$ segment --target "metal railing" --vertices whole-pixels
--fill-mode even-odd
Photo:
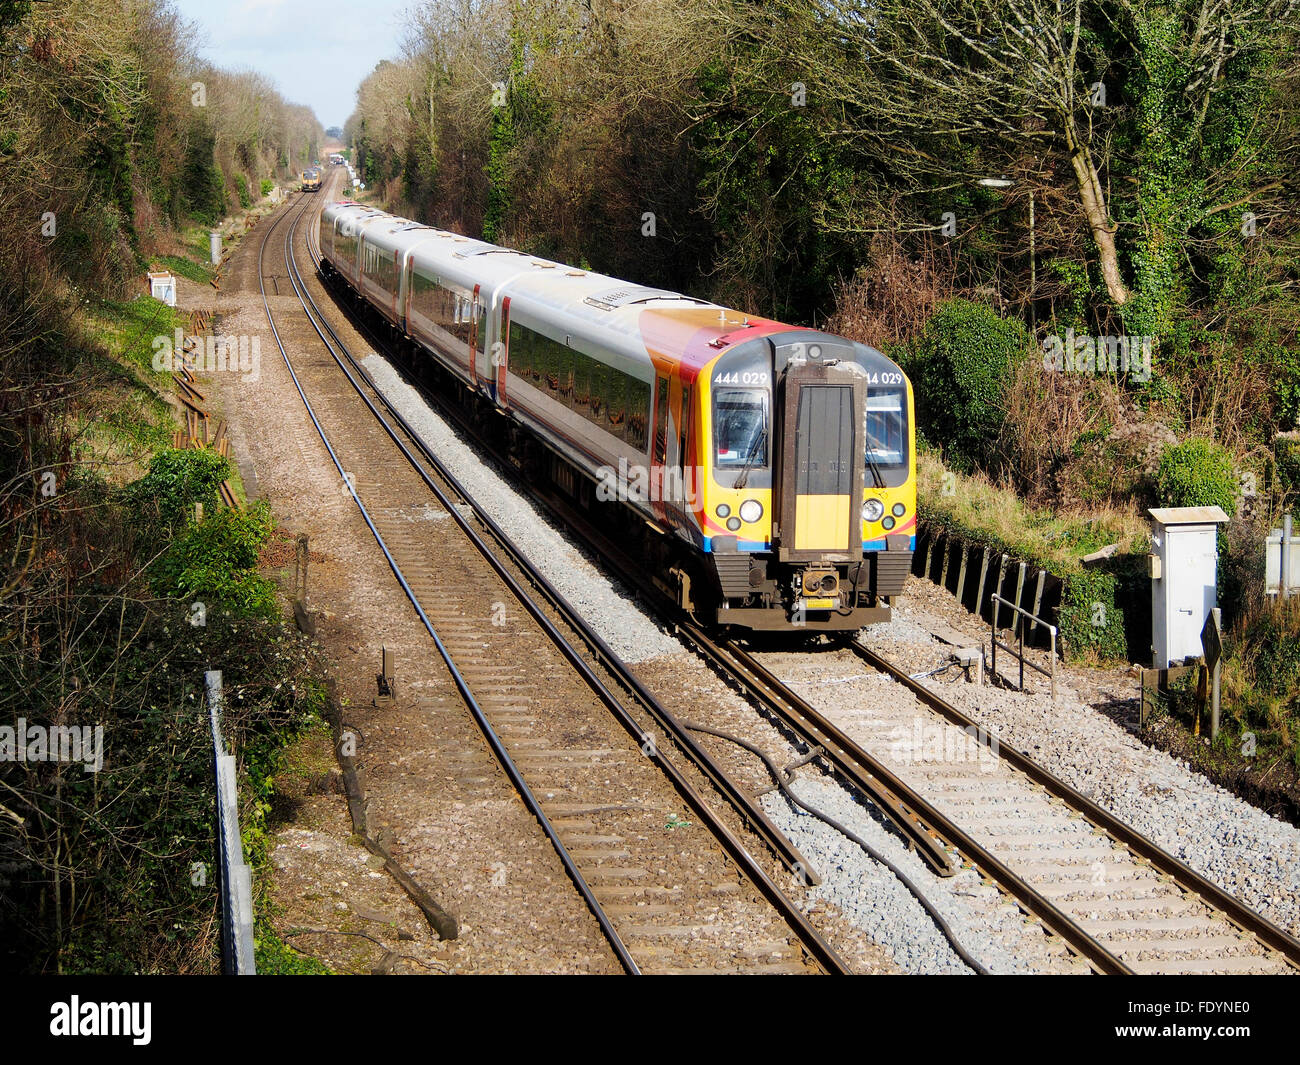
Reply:
[[[218,670],[205,671],[205,684],[213,741],[219,852],[221,873],[222,933],[222,972],[228,975],[252,975],[256,973],[254,955],[251,871],[244,861],[238,817],[237,779],[235,758],[227,753],[220,729],[220,714],[222,702],[222,673]]]
[[[1056,699],[1056,685],[1055,680],[1057,627],[993,592],[989,598],[991,606],[991,671],[995,676],[997,672],[997,651],[999,647],[1018,658],[1020,664],[1019,687],[1023,692],[1026,666],[1051,679],[1051,699]],[[1025,623],[1026,619],[1044,627],[1048,631],[1050,639],[1049,668],[1045,669],[1037,664],[1026,659],[1024,651]],[[1012,629],[1019,641],[1018,648],[1002,643],[998,640],[998,626],[1002,606],[1009,607],[1017,616]]]

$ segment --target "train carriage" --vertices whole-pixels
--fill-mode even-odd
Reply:
[[[912,393],[898,366],[867,345],[818,331],[788,326],[665,290],[646,288],[439,230],[345,201],[324,210],[319,229],[324,260],[420,357],[432,356],[474,415],[504,414],[483,422],[502,434],[522,469],[554,484],[648,566],[659,585],[702,621],[742,629],[851,631],[889,616],[888,600],[900,593],[910,568],[916,529]]]

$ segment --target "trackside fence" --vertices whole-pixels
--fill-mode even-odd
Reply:
[[[222,973],[229,975],[255,975],[251,872],[244,860],[238,817],[237,775],[235,758],[227,752],[221,732],[220,719],[222,704],[222,673],[218,670],[205,671],[205,685],[213,742],[222,916]]]

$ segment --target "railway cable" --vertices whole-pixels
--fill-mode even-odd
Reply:
[[[895,864],[869,843],[846,826],[799,796],[793,790],[794,774],[792,770],[780,766],[764,751],[756,745],[731,733],[695,722],[683,721],[682,725],[688,730],[714,736],[739,746],[753,754],[763,762],[773,777],[779,790],[791,803],[824,823],[850,840],[873,860],[887,868],[912,895],[927,913],[959,958],[978,975],[990,975],[989,971],[964,947],[950,925],[916,883]]]

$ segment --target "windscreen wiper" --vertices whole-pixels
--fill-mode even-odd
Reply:
[[[765,446],[767,438],[767,430],[765,426],[762,433],[756,438],[749,451],[743,468],[733,485],[733,489],[743,489],[746,485],[748,476],[752,469],[760,448]]]
[[[866,457],[866,462],[872,474],[873,479],[877,488],[885,488],[886,484],[879,467],[868,450]]]

